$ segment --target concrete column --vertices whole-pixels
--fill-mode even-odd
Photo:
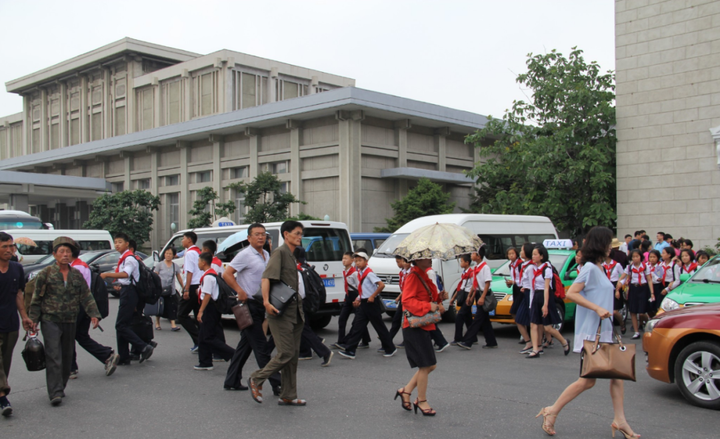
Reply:
[[[9,208],[13,210],[17,210],[25,212],[29,212],[29,196],[26,194],[10,194],[10,199]]]
[[[213,165],[213,173],[212,186],[219,196],[219,202],[224,202],[224,190],[222,190],[222,172],[221,165],[222,151],[224,147],[224,137],[211,134],[210,139],[212,143]]]
[[[407,131],[412,127],[410,119],[395,121],[395,131],[398,150],[398,167],[407,167],[408,165],[407,159],[408,143]],[[407,179],[399,179],[397,182],[397,188],[396,197],[398,200],[404,197],[409,192]]]
[[[132,157],[130,153],[125,153],[122,155],[124,162],[124,190],[131,190],[131,181],[132,161]]]
[[[31,148],[29,144],[28,146],[29,133],[31,129],[32,120],[32,116],[30,113],[30,96],[27,94],[23,96],[23,102],[24,106],[23,117],[23,129],[21,130],[23,134],[22,145],[22,151],[23,155],[27,155],[31,153]]]
[[[277,94],[278,70],[276,67],[272,67],[270,73],[270,77],[268,81],[268,88],[269,86],[268,95],[269,97],[268,102],[275,102],[279,100]]]
[[[302,186],[300,159],[300,145],[301,127],[297,120],[287,120],[286,125],[290,132],[290,192],[294,194],[298,199],[302,199]],[[301,209],[301,205],[298,203],[290,205],[290,215],[295,216],[299,214]]]
[[[249,178],[252,179],[256,178],[259,173],[258,150],[259,152],[259,133],[257,129],[249,127],[245,129],[245,135],[249,137]]]
[[[188,219],[188,211],[190,208],[189,196],[188,167],[190,148],[187,142],[178,141],[176,145],[180,150],[180,185],[179,208],[179,219],[178,230],[184,229]]]
[[[67,107],[68,99],[67,95],[68,91],[66,82],[60,82],[60,104],[59,123],[60,147],[64,147],[69,144],[68,139],[68,122],[67,120],[68,116]]]
[[[434,138],[435,148],[438,154],[438,171],[446,172],[447,154],[446,138],[450,135],[450,129],[446,127],[442,128],[439,128],[435,130]]]
[[[160,105],[161,98],[160,87],[159,82],[157,77],[152,79],[153,93],[153,116],[154,120],[153,123],[153,127],[159,127],[161,118],[161,103]]]
[[[361,175],[361,120],[353,120],[351,113],[340,111],[335,114],[339,124],[339,184],[340,194],[347,194],[346,198],[341,196],[339,202],[339,221],[344,222],[348,225],[349,230],[354,232],[362,230]]]
[[[235,101],[235,97],[238,96],[234,87],[235,83],[234,79],[236,74],[234,69],[235,63],[234,58],[230,57],[226,65],[226,69],[223,69],[225,77],[224,85],[225,105],[224,112],[231,112],[237,108]]]
[[[104,76],[103,81],[103,88],[102,107],[104,121],[103,138],[107,138],[112,137],[113,130],[112,129],[113,105],[114,99],[111,98],[111,90],[113,90],[112,95],[114,95],[114,91],[111,82],[111,73],[110,68],[107,67],[103,69]]]
[[[39,145],[40,143],[40,151],[46,151],[50,149],[49,134],[49,127],[50,123],[49,118],[48,97],[47,88],[40,88],[41,110],[41,127],[40,131],[41,135]]]
[[[80,109],[79,113],[80,119],[80,128],[81,134],[80,139],[80,143],[84,143],[88,142],[90,138],[89,135],[88,110],[89,110],[88,99],[88,80],[87,76],[80,76]]]
[[[151,170],[150,191],[153,195],[157,196],[159,192],[159,181],[158,172],[160,151],[156,150],[152,150],[150,155],[151,165]],[[161,216],[158,211],[153,211],[153,228],[150,235],[150,242],[151,248],[159,248],[161,244],[159,241],[159,225]]]
[[[181,75],[181,87],[183,110],[181,116],[181,120],[188,121],[192,119],[193,112],[192,103],[192,80],[190,77],[187,69],[184,69]]]
[[[126,79],[127,83],[126,94],[126,123],[127,129],[126,134],[135,132],[137,124],[136,115],[137,96],[134,87],[134,80],[135,76],[133,75],[134,63],[133,59],[127,59],[127,72]]]

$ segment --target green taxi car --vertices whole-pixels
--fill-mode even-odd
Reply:
[[[710,303],[720,303],[720,254],[711,259],[699,269],[686,281],[666,295],[661,304],[659,312],[665,312],[684,307]]]
[[[515,324],[513,317],[509,314],[513,302],[512,287],[507,286],[505,280],[510,278],[509,260],[493,272],[493,280],[491,283],[491,288],[498,301],[498,304],[494,315],[491,316],[491,322],[510,324]],[[551,264],[556,268],[565,288],[567,290],[577,276],[574,250],[548,250]],[[566,322],[572,322],[574,318],[576,304],[572,302],[555,298],[555,310],[560,316],[563,323],[554,326],[561,332]]]

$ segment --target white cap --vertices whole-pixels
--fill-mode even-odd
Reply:
[[[367,253],[363,252],[358,252],[353,255],[353,257],[360,257],[366,259],[364,260],[369,260]]]

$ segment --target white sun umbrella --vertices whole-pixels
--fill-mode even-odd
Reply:
[[[483,243],[479,237],[467,228],[455,224],[445,223],[436,223],[416,230],[406,237],[399,245],[393,253],[409,260],[426,259],[433,259],[450,260],[464,254],[468,254],[477,250]]]

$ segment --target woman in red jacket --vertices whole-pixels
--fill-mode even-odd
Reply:
[[[428,376],[436,367],[436,359],[430,332],[436,329],[435,323],[418,328],[411,328],[408,323],[407,317],[403,317],[403,334],[406,354],[411,368],[419,368],[407,384],[396,392],[395,399],[399,396],[402,400],[402,407],[406,410],[411,411],[411,404],[410,399],[413,391],[417,386],[418,392],[418,397],[412,405],[417,413],[418,408],[424,416],[434,416],[436,413],[427,402],[426,394],[428,382]],[[431,259],[412,260],[413,266],[410,272],[405,276],[403,292],[403,306],[405,311],[415,316],[421,316],[437,310],[444,313],[442,301],[446,299],[447,293],[440,295],[435,285],[425,273],[432,263]]]

